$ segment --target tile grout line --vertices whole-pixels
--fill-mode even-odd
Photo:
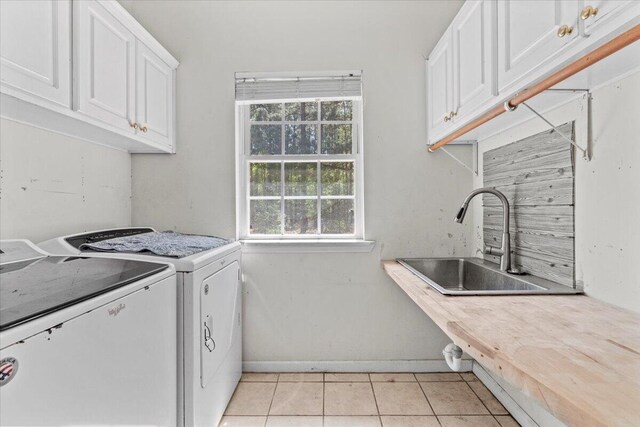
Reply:
[[[441,424],[439,419],[438,419],[435,411],[424,390],[420,381],[418,381],[418,379],[415,373],[413,373],[413,375],[415,378],[421,391],[427,402],[434,416],[436,416],[436,420],[437,420],[439,424]]]
[[[473,393],[478,399],[492,417],[495,419],[495,416],[485,403],[475,391],[468,383],[466,380],[465,383],[467,386]],[[489,391],[494,398],[496,397]],[[499,424],[500,424],[497,420],[496,418],[496,422]]]
[[[445,415],[435,416],[441,427],[442,425],[440,421],[440,418],[445,417],[487,417],[487,415],[477,415],[478,414],[470,415],[460,415],[449,414]],[[495,415],[488,415],[489,416],[494,419],[494,420],[497,424],[498,427],[502,427],[502,425],[497,419]]]
[[[369,379],[369,383],[373,395],[379,422],[380,422],[380,426],[382,426],[382,423],[380,410],[378,404],[377,399],[373,385],[373,382],[371,378],[371,374],[367,373]]]
[[[373,387],[373,382],[369,373],[369,381],[372,391],[374,399],[374,402],[376,406],[377,416],[379,423],[380,426],[383,427],[382,416],[380,412],[375,391]]]
[[[322,381],[322,426],[324,427],[325,423],[325,416],[326,416],[325,412],[325,408],[326,388],[326,372],[322,374],[323,383]]]
[[[495,418],[494,415],[480,397],[471,386],[467,383],[471,382],[463,379],[462,383],[463,382],[472,392],[477,398],[485,409],[487,410],[488,414],[447,414],[445,415],[454,416],[486,416],[488,415]]]
[[[269,419],[270,413],[273,403],[275,397],[275,393],[277,389],[277,387],[280,381],[280,377],[281,373],[278,373],[277,379],[275,383],[276,385],[274,388],[272,396],[269,407],[267,412],[267,416],[265,420],[265,424],[264,427],[266,427],[267,424]]]
[[[513,417],[509,411],[505,408],[504,407],[500,401],[498,401],[494,394],[487,388],[487,389],[496,400],[507,412],[507,414],[494,414],[475,391],[469,384],[471,382],[476,382],[480,380],[472,381],[470,381],[464,380],[485,407],[491,416],[495,419],[498,424],[498,425],[503,426],[502,425],[499,421],[496,416],[498,415],[503,416],[505,415],[511,417],[513,420]]]
[[[490,411],[488,407],[486,408],[496,421],[500,427],[502,427],[502,425],[498,419],[497,420],[497,415],[502,416],[507,416],[509,417],[519,425],[521,424],[513,417],[513,416],[511,412],[502,405],[502,402],[499,401],[491,391],[490,389],[489,391],[492,395],[503,407],[507,412],[507,414],[494,414]],[[480,380],[474,373],[474,377],[477,379],[474,381],[479,381],[480,383],[484,385]],[[469,381],[465,380],[467,383],[471,382],[475,382],[473,381]],[[485,386],[487,389],[489,388]],[[484,404],[484,402],[480,401]],[[472,390],[473,392],[473,387]]]

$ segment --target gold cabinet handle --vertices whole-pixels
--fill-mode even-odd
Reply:
[[[581,10],[580,17],[582,20],[586,20],[597,15],[599,9],[592,6],[588,5]]]
[[[557,36],[560,38],[562,38],[566,36],[571,34],[573,31],[573,27],[567,25],[563,25],[561,26],[560,26],[557,32]]]
[[[130,127],[136,130],[140,127],[139,126],[138,123],[137,123],[133,122],[135,123],[130,123]]]
[[[457,112],[451,111],[449,114],[444,117],[444,121],[447,122],[452,120],[453,118],[453,117],[457,116]]]
[[[148,129],[146,126],[143,126],[140,128],[143,133],[147,133]]]

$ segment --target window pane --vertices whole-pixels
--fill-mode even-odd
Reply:
[[[352,101],[332,101],[328,102],[321,102],[321,119],[325,121],[348,121],[352,120]]]
[[[281,164],[279,163],[267,162],[269,163],[250,163],[250,196],[280,196],[281,192]]]
[[[250,200],[250,234],[280,234],[281,232],[280,224],[281,216],[281,204],[280,200]]]
[[[354,201],[351,199],[333,199],[329,200],[321,200],[321,214],[322,234],[354,234]]]
[[[317,153],[317,125],[285,125],[285,154],[313,154]]]
[[[251,155],[281,154],[281,125],[251,125]]]
[[[285,200],[285,233],[290,234],[317,234],[317,200]]]
[[[278,121],[282,120],[282,104],[250,104],[250,121]]]
[[[285,104],[285,120],[290,121],[317,121],[317,102],[303,102],[301,103],[289,103]]]
[[[352,154],[352,125],[332,125],[326,124],[328,125],[322,125],[322,154]]]
[[[285,165],[285,196],[317,196],[317,163],[287,163]]]
[[[354,162],[321,162],[321,173],[322,195],[354,195]]]

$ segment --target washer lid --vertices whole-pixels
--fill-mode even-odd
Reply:
[[[121,259],[101,258],[66,257],[48,256],[43,258],[27,260],[0,265],[0,331],[73,305],[144,278],[166,269],[169,265]]]

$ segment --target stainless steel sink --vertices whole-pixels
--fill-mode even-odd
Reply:
[[[501,295],[524,294],[581,294],[581,291],[544,279],[529,275],[513,275],[500,271],[498,264],[493,263],[477,258],[415,258],[411,259],[398,259],[397,261],[439,292],[446,295]]]

